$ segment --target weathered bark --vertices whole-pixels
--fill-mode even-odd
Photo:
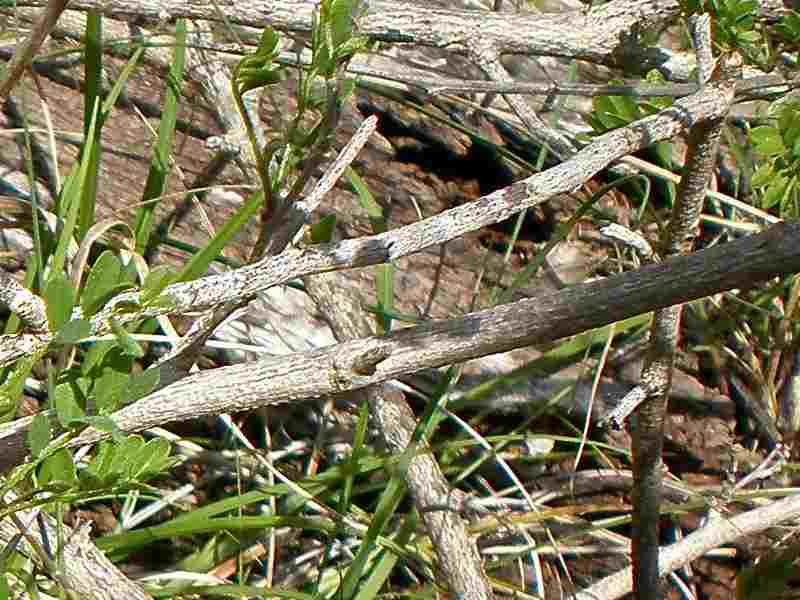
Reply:
[[[558,292],[447,320],[404,329],[385,337],[363,339],[313,351],[230,366],[194,374],[113,414],[114,422],[123,431],[138,431],[168,422],[307,399],[358,389],[421,370],[529,345],[551,341],[654,310],[800,271],[800,224],[781,223],[758,235],[598,281],[577,285]],[[27,452],[24,436],[30,421],[25,418],[0,429],[0,470],[6,471],[20,462]],[[74,444],[94,443],[107,435],[91,429],[79,435]]]
[[[376,423],[384,444],[391,453],[397,455],[407,451],[414,452],[407,471],[408,488],[432,542],[445,581],[456,596],[465,600],[489,600],[494,597],[483,567],[475,540],[469,537],[465,524],[457,512],[443,509],[453,492],[426,443],[417,449],[411,447],[416,426],[416,418],[403,393],[391,385],[385,383],[366,387],[356,393],[355,401],[369,402],[371,419]],[[355,290],[343,288],[341,276],[336,274],[321,274],[305,279],[307,289],[330,324],[338,340],[359,339],[373,334],[373,329],[361,305],[361,301]]]

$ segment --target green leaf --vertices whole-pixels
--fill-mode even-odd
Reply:
[[[769,186],[763,196],[761,204],[763,208],[767,209],[780,204],[784,197],[788,187],[789,179],[785,176],[781,174],[775,174]]]
[[[106,441],[102,441],[98,446],[96,455],[89,463],[85,469],[79,473],[83,488],[95,488],[104,486],[112,483],[112,475],[111,468],[115,446],[112,442]]]
[[[788,140],[787,134],[788,130],[792,128],[796,121],[797,108],[797,104],[791,104],[782,106],[778,113],[778,124],[777,129],[783,133],[784,138]]]
[[[800,14],[792,10],[787,14],[784,15],[776,26],[776,30],[784,36],[789,43],[796,44],[800,41]]]
[[[242,95],[249,91],[281,82],[283,79],[283,73],[282,69],[272,69],[262,68],[257,70],[248,70],[242,74],[242,82],[239,88],[239,93]]]
[[[658,159],[659,165],[669,169],[673,168],[673,143],[663,141],[657,143],[652,147]]]
[[[85,413],[79,404],[76,398],[75,391],[70,383],[64,383],[56,386],[54,392],[53,405],[56,411],[56,414],[60,424],[65,427],[72,425],[75,419],[85,416]]]
[[[17,404],[23,393],[25,381],[30,374],[33,367],[42,357],[48,349],[45,347],[31,355],[23,357],[15,363],[11,372],[7,379],[0,387],[0,422],[6,422],[12,419],[16,415],[17,409]]]
[[[315,223],[310,226],[310,236],[312,244],[328,243],[332,241],[336,223],[336,214],[330,214],[322,217],[319,222]]]
[[[760,34],[755,31],[746,31],[744,32],[738,32],[737,39],[742,45],[747,44],[754,44],[760,40]]]
[[[380,597],[380,592],[394,571],[397,564],[401,559],[402,553],[388,547],[383,547],[374,567],[367,578],[360,583],[359,588],[354,600],[371,600]],[[417,512],[409,511],[403,518],[402,525],[397,535],[392,541],[400,549],[406,548],[417,529]]]
[[[50,484],[72,485],[77,483],[78,479],[73,457],[70,451],[65,448],[61,448],[46,458],[43,462],[39,469],[38,482],[41,487]]]
[[[171,447],[168,441],[161,438],[156,438],[140,446],[138,450],[132,457],[129,467],[129,475],[131,479],[139,482],[143,482],[159,474],[174,462],[169,456]]]
[[[162,310],[168,312],[175,309],[176,305],[176,299],[164,295],[160,295],[146,301],[146,307],[156,310]]]
[[[391,315],[394,311],[394,266],[390,263],[376,267],[375,276],[377,299],[377,311],[378,329],[380,334],[388,333],[391,329],[392,319]],[[370,219],[372,227],[374,233],[384,233],[387,229],[387,223],[382,206],[377,202],[364,182],[354,170],[348,167],[346,171],[346,176],[358,195],[359,203]]]
[[[391,263],[378,265],[375,273],[378,311],[378,334],[388,334],[391,330],[392,319],[390,315],[394,308],[394,266]]]
[[[345,43],[351,40],[353,27],[354,0],[330,0],[329,5],[329,13],[328,20],[330,27],[333,44],[333,48],[338,49]],[[322,4],[323,6],[327,3],[323,0]]]
[[[58,331],[70,318],[74,304],[75,293],[66,275],[62,272],[52,272],[45,286],[44,295],[48,320],[51,331]]]
[[[111,435],[115,443],[119,443],[125,439],[126,433],[120,430],[114,421],[114,420],[107,416],[87,416],[80,419],[76,419],[76,421],[107,433]]]
[[[783,196],[781,197],[780,214],[786,217],[795,218],[795,216],[797,205],[797,177],[792,175],[788,180]]]
[[[357,86],[357,81],[354,79],[346,79],[341,82],[340,89],[340,96],[339,100],[343,103],[352,96]]]
[[[355,37],[345,42],[335,50],[333,57],[336,63],[349,59],[359,52],[363,51],[368,46],[369,40],[364,37]]]
[[[179,275],[177,281],[188,281],[204,275],[212,261],[215,260],[225,246],[242,227],[256,214],[263,204],[263,192],[259,191],[251,196],[245,203],[225,225],[218,230],[214,238],[200,251],[194,254],[192,258]]]
[[[383,208],[376,200],[363,180],[351,167],[347,167],[345,173],[346,177],[355,190],[357,194],[360,206],[366,213],[371,223],[372,229],[374,233],[383,233],[387,230],[386,218],[384,214]]]
[[[141,290],[142,303],[147,304],[155,298],[159,296],[164,289],[176,278],[177,274],[170,266],[162,265],[151,270],[146,277]]]
[[[92,332],[90,322],[84,319],[76,319],[67,322],[58,330],[54,339],[54,343],[63,345],[74,344],[81,340],[90,336]]]
[[[250,90],[280,82],[283,77],[283,70],[281,66],[273,66],[274,61],[280,55],[280,36],[270,27],[265,27],[258,48],[254,54],[244,57],[238,64],[234,71],[234,85],[239,94],[243,95]]]
[[[54,271],[62,271],[64,268],[67,250],[74,236],[81,206],[82,191],[86,185],[90,163],[92,163],[91,157],[99,106],[99,98],[89,106],[93,107],[91,120],[85,135],[85,141],[81,154],[81,160],[74,166],[72,171],[66,179],[62,191],[57,200],[57,214],[64,219],[64,225],[60,232],[57,246],[51,261],[50,267]]]
[[[631,97],[621,96],[611,96],[610,99],[614,107],[616,113],[620,118],[624,120],[626,124],[641,118],[642,113],[636,102]]]
[[[133,364],[132,356],[119,347],[114,347],[105,354],[100,372],[97,376],[93,389],[95,407],[99,415],[108,415],[120,407],[124,389],[128,384]]]
[[[141,436],[131,435],[118,442],[112,442],[104,441],[99,444],[96,456],[80,474],[83,487],[87,489],[105,487],[121,483],[130,483],[139,475],[153,476],[165,465],[171,465],[172,461],[165,459],[165,453],[162,442],[167,444],[166,454],[169,452],[169,444],[162,440],[155,440],[155,444],[146,444]]]
[[[102,363],[107,353],[113,348],[117,347],[116,343],[112,341],[100,341],[91,345],[81,365],[81,371],[84,375],[91,376],[90,379],[95,379],[99,374],[98,370],[102,367]]]
[[[766,157],[776,156],[784,153],[786,149],[783,143],[780,133],[776,128],[769,126],[761,126],[751,129],[751,139],[755,149],[758,153]]]
[[[135,470],[137,457],[139,457],[146,441],[140,436],[136,435],[131,435],[115,448],[112,458],[110,469],[112,474],[117,474],[122,478],[126,480],[131,480]]]
[[[83,38],[84,60],[84,116],[83,120],[84,130],[84,139],[80,152],[81,159],[79,182],[71,209],[76,209],[77,220],[75,229],[68,228],[70,237],[74,234],[77,239],[82,239],[95,220],[95,210],[98,182],[99,168],[102,150],[101,137],[102,128],[108,113],[102,102],[103,68],[103,46],[102,15],[97,10],[89,10],[86,16],[86,25]],[[60,265],[60,258],[55,263]]]
[[[755,171],[751,179],[751,184],[753,188],[760,188],[769,185],[775,174],[774,165],[770,162],[764,162]]]
[[[342,491],[340,497],[339,510],[341,514],[347,514],[350,510],[354,484],[354,475],[358,473],[358,463],[361,457],[367,454],[365,446],[368,431],[369,415],[369,408],[367,403],[362,403],[359,412],[359,417],[353,439],[352,450],[348,462],[348,468],[344,483],[341,487]]]
[[[142,358],[144,355],[144,351],[139,344],[124,327],[112,318],[110,321],[112,332],[122,349],[124,354],[134,358]]]
[[[150,368],[138,373],[134,374],[129,377],[122,391],[120,402],[120,406],[124,406],[148,395],[158,386],[160,378],[160,372],[158,368]]]
[[[27,437],[28,446],[31,450],[31,454],[34,459],[39,457],[44,450],[50,443],[52,439],[50,420],[45,413],[40,412],[34,416]]]
[[[85,315],[90,316],[96,313],[113,295],[120,283],[122,264],[112,251],[104,251],[97,260],[90,271],[86,281],[81,299],[81,306]]]
[[[350,600],[355,597],[358,591],[360,582],[369,572],[368,566],[370,561],[376,559],[377,540],[389,523],[406,492],[405,471],[401,466],[386,485],[380,497],[372,519],[358,551],[348,567],[341,585],[341,598]]]
[[[615,108],[609,96],[598,96],[593,99],[593,109],[592,113],[593,127],[599,134],[614,128],[622,124],[620,120],[614,116]]]
[[[136,229],[136,251],[141,254],[145,253],[148,247],[157,202],[153,201],[161,196],[164,192],[171,167],[170,156],[172,149],[177,118],[177,109],[180,96],[180,87],[184,71],[186,43],[186,25],[184,19],[178,19],[175,28],[174,50],[169,72],[165,79],[166,89],[163,109],[158,131],[158,135],[142,197],[143,205],[137,212]]]

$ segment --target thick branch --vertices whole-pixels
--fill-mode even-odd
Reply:
[[[525,208],[534,206],[559,193],[568,193],[614,161],[659,141],[671,138],[698,123],[724,115],[728,106],[717,86],[710,85],[698,94],[679,100],[671,107],[653,116],[600,136],[568,161],[471,202],[410,225],[377,235],[299,250],[290,250],[224,274],[209,276],[190,282],[171,285],[162,293],[163,302],[131,311],[131,306],[140,303],[138,292],[124,293],[114,298],[93,320],[93,334],[109,332],[111,317],[121,324],[142,318],[212,309],[222,304],[240,302],[272,287],[302,276],[334,270],[379,264],[406,256],[508,218]],[[7,366],[27,353],[10,348],[0,337],[0,366]],[[299,211],[310,211],[308,199],[294,204]],[[117,310],[124,302],[125,310]]]
[[[633,30],[644,31],[657,27],[675,18],[679,12],[679,3],[674,0],[619,0],[590,11],[579,10],[561,14],[502,14],[479,11],[446,9],[401,2],[371,1],[364,17],[359,20],[359,33],[380,41],[445,48],[464,53],[470,40],[479,37],[489,41],[501,54],[522,54],[571,57],[602,63],[616,63],[621,46]],[[161,22],[165,19],[185,18],[220,21],[224,19],[233,24],[261,27],[267,24],[281,31],[309,32],[315,3],[304,0],[264,0],[260,2],[244,2],[240,0],[71,0],[70,9],[97,10],[106,16],[124,20]],[[18,6],[42,6],[41,1],[20,1]]]
[[[85,522],[74,529],[63,523],[58,524],[53,517],[41,510],[19,510],[15,514],[17,522],[28,526],[24,533],[41,548],[51,548],[54,552],[60,552],[63,557],[63,571],[59,572],[57,579],[73,597],[89,600],[112,600],[122,598],[133,600],[147,600],[152,597],[130,580],[95,546],[89,534],[90,524]],[[0,544],[5,548],[12,542],[20,531],[10,516],[0,522]],[[18,548],[40,568],[48,569],[39,554],[24,537]],[[56,541],[63,539],[63,546],[56,549]],[[50,558],[55,560],[56,556]]]
[[[523,209],[534,206],[557,194],[570,192],[615,160],[662,140],[671,138],[697,123],[722,116],[727,107],[717,88],[709,85],[703,92],[680,101],[658,114],[599,137],[570,160],[476,200],[407,226],[381,234],[343,241],[334,245],[321,245],[301,250],[287,250],[279,256],[266,258],[256,263],[227,273],[169,286],[161,295],[172,304],[167,308],[163,304],[123,314],[117,312],[114,306],[138,301],[139,293],[127,293],[117,296],[93,321],[94,331],[98,333],[109,330],[108,319],[112,316],[122,323],[144,317],[209,309],[222,303],[238,301],[301,276],[346,268],[369,266],[397,259],[456,238],[480,228],[506,219]]]
[[[602,280],[581,284],[561,291],[457,318],[405,329],[381,338],[368,338],[318,350],[196,373],[115,413],[114,420],[123,431],[138,431],[169,422],[318,397],[361,388],[422,370],[562,338],[649,311],[800,271],[800,224],[782,223],[754,236]],[[18,464],[27,451],[24,440],[26,426],[12,424],[0,432],[0,471]],[[80,436],[77,443],[92,443],[105,435],[89,429]]]
[[[417,421],[402,392],[388,384],[368,386],[361,391],[357,400],[366,399],[369,404],[371,417],[377,425],[384,444],[391,453],[398,454],[408,451],[414,452],[407,471],[408,488],[433,544],[445,582],[455,596],[464,600],[490,600],[493,596],[475,541],[470,539],[465,524],[455,511],[434,509],[448,504],[452,491],[433,455],[429,451],[416,452],[410,447]],[[330,324],[338,341],[373,335],[372,327],[365,314],[356,291],[337,285],[337,274],[324,274],[304,279],[307,289]]]

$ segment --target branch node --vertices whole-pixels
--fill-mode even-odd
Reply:
[[[368,377],[375,374],[378,365],[391,355],[391,347],[383,342],[376,345],[371,345],[366,348],[362,346],[354,349],[345,349],[333,358],[330,378],[332,383],[337,390],[344,391],[352,388],[354,384],[353,379],[357,377]]]

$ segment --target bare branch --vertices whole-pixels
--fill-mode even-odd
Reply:
[[[112,417],[122,431],[138,431],[169,422],[318,397],[361,388],[416,372],[528,345],[548,342],[653,310],[800,271],[800,224],[781,223],[760,234],[602,280],[578,285],[550,294],[447,320],[404,329],[384,337],[359,340],[317,350],[196,373],[121,410]],[[24,439],[29,420],[20,420],[0,429],[0,472],[19,463],[27,452]],[[342,354],[354,357],[376,357],[373,374],[360,373],[357,360],[336,361]],[[77,438],[77,443],[93,443],[106,435],[89,429]]]
[[[334,245],[321,245],[301,250],[287,250],[279,256],[265,258],[258,262],[227,273],[169,286],[162,295],[169,305],[151,306],[121,314],[117,307],[140,303],[137,292],[120,294],[92,320],[95,333],[108,331],[110,316],[123,323],[142,317],[209,309],[223,302],[238,301],[301,276],[341,269],[373,265],[397,259],[456,238],[464,234],[503,220],[522,210],[536,205],[559,193],[569,192],[615,160],[658,141],[670,138],[696,123],[724,115],[726,105],[717,88],[713,85],[696,95],[677,101],[675,105],[654,116],[600,136],[592,143],[568,161],[471,202],[410,225],[381,234],[341,242]]]
[[[692,533],[676,543],[661,549],[659,561],[659,575],[663,577],[684,565],[702,556],[710,550],[764,531],[769,528],[797,519],[800,515],[800,495],[793,496],[773,502],[766,506],[731,517],[720,517],[712,520],[704,527]],[[631,591],[632,568],[628,567],[605,578],[576,595],[576,600],[612,600],[620,598]]]
[[[587,97],[606,96],[625,96],[633,98],[671,97],[683,97],[697,92],[700,88],[696,83],[677,83],[665,85],[641,84],[591,84],[587,83],[495,81],[419,78],[409,79],[404,77],[401,81],[420,87],[432,95],[447,93],[474,92],[493,92],[507,94],[558,95]],[[794,79],[788,79],[780,75],[756,75],[736,82],[736,96],[753,95],[765,90],[771,94],[784,93],[797,87],[800,83]],[[349,71],[358,74],[380,76],[381,73],[362,68],[357,63]]]
[[[674,357],[677,347],[682,304],[675,305],[655,311],[651,332],[650,345],[641,377],[645,398],[635,412],[631,427],[632,431],[633,469],[636,483],[633,496],[633,551],[634,591],[640,600],[659,598],[659,525],[660,521],[663,433],[669,391],[671,386]],[[718,143],[724,119],[719,117],[695,125],[690,129],[686,162],[666,235],[664,254],[668,256],[692,252],[705,196],[705,189],[716,162]],[[703,15],[689,20],[698,57],[698,82],[702,87],[712,75],[713,63],[711,52],[710,17]],[[722,100],[730,104],[733,98],[734,76],[741,63],[740,58],[723,69],[724,85],[717,87]]]
[[[12,276],[0,272],[0,305],[17,315],[24,324],[36,331],[45,332],[49,330],[46,306],[42,298],[36,295],[16,281]]]
[[[0,99],[4,98],[9,94],[24,71],[30,64],[34,56],[54,26],[59,17],[66,7],[68,0],[49,0],[47,4],[46,9],[30,34],[27,41],[19,46],[11,62],[6,71],[6,77],[0,84]]]
[[[476,544],[469,536],[465,526],[456,512],[431,508],[447,505],[452,491],[430,451],[414,452],[407,471],[409,489],[431,539],[445,580],[456,597],[466,600],[487,600],[494,597],[484,571]],[[306,288],[331,326],[338,340],[356,339],[372,335],[372,327],[363,310],[356,292],[350,288],[337,284],[337,274],[322,274],[315,277],[305,278]],[[358,395],[369,402],[371,416],[378,425],[384,443],[391,453],[399,454],[410,450],[416,423],[414,415],[401,392],[386,383],[365,387]]]
[[[679,14],[679,3],[675,0],[618,0],[589,11],[579,10],[561,14],[508,14],[426,7],[404,2],[371,1],[366,14],[359,21],[359,33],[375,40],[393,43],[407,43],[448,49],[455,52],[467,52],[471,40],[480,37],[489,41],[500,54],[520,54],[558,56],[581,59],[599,63],[616,64],[621,56],[622,44],[632,30],[646,31],[671,21]],[[135,3],[124,0],[71,0],[70,9],[97,10],[105,16],[125,20],[158,22],[179,18],[197,19],[260,27],[268,23],[278,31],[310,32],[312,12],[315,4],[304,0],[266,0],[254,3],[231,0],[220,1],[214,0],[191,1],[183,0],[141,0]],[[31,0],[19,2],[19,6],[42,6],[40,1]]]
[[[14,515],[15,519],[7,518],[0,521],[0,545],[6,547],[21,532],[14,520],[27,526],[24,540],[16,547],[41,568],[45,569],[42,558],[27,540],[29,539],[41,548],[49,547],[63,556],[63,569],[56,578],[64,587],[67,592],[78,598],[90,600],[112,600],[120,598],[135,600],[147,600],[151,598],[141,588],[126,577],[93,543],[89,534],[90,524],[85,522],[74,529],[62,523],[58,524],[53,517],[38,509],[16,511]],[[63,547],[59,548],[54,547],[55,540],[64,539]]]

